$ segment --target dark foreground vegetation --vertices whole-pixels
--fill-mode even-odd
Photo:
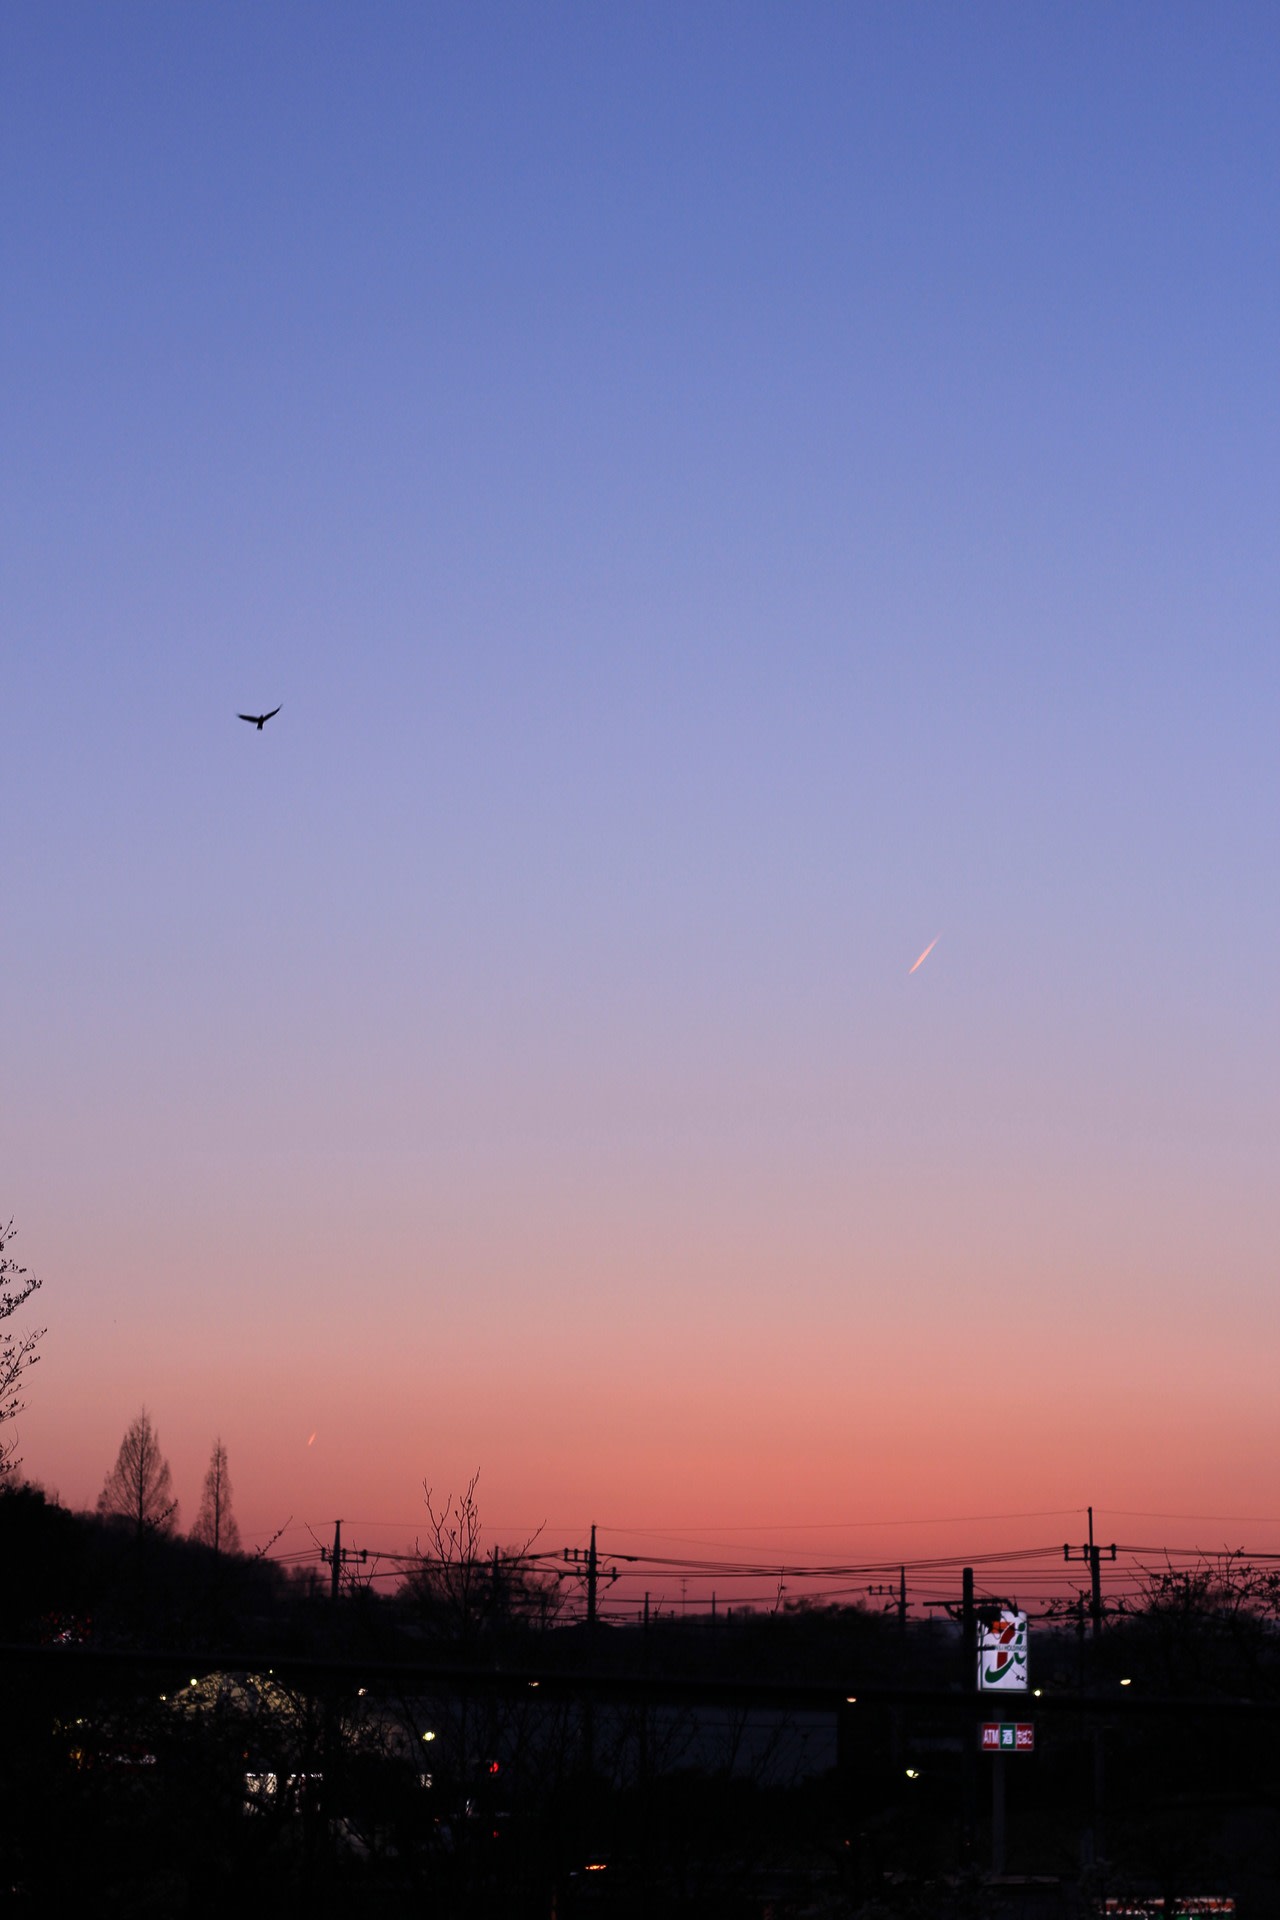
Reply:
[[[1242,1916],[1280,1913],[1280,1612],[1270,1578],[1229,1561],[1155,1580],[1139,1605],[1094,1637],[1086,1620],[1036,1623],[1032,1681],[1043,1693],[1015,1710],[1035,1725],[1035,1753],[997,1760],[978,1751],[977,1720],[995,1716],[968,1691],[955,1622],[904,1622],[856,1607],[805,1607],[618,1626],[568,1616],[554,1587],[516,1562],[449,1547],[450,1531],[392,1593],[378,1593],[344,1567],[342,1584],[107,1516],[75,1515],[21,1483],[0,1490],[0,1910],[144,1917],[297,1913],[526,1920],[801,1920],[801,1916],[955,1916],[1204,1911],[1185,1896],[1229,1896]]]

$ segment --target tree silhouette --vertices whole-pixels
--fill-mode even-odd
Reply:
[[[406,1596],[432,1632],[461,1646],[517,1622],[546,1626],[560,1607],[559,1583],[539,1576],[532,1568],[532,1550],[541,1528],[520,1545],[485,1552],[477,1498],[478,1470],[460,1495],[449,1495],[437,1506],[429,1483],[422,1481],[428,1522],[426,1542],[415,1543],[420,1560],[406,1578]]]
[[[115,1464],[107,1476],[96,1507],[99,1514],[120,1516],[129,1520],[139,1541],[146,1533],[172,1534],[177,1524],[178,1503],[172,1493],[170,1465],[160,1452],[158,1440],[145,1406],[126,1431]]]
[[[16,1418],[24,1406],[21,1394],[22,1378],[39,1359],[36,1349],[45,1329],[35,1329],[21,1336],[10,1328],[0,1328],[0,1427]],[[6,1250],[15,1235],[12,1219],[0,1232],[0,1322],[7,1320],[42,1284],[41,1280],[19,1265]],[[15,1438],[0,1439],[0,1479],[19,1465]]]
[[[242,1549],[239,1529],[231,1509],[231,1485],[229,1476],[227,1451],[219,1436],[215,1441],[204,1483],[199,1512],[191,1533],[191,1539],[207,1544],[216,1553],[237,1553]]]

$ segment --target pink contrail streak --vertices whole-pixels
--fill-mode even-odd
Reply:
[[[913,974],[922,964],[936,945],[940,936],[935,936],[909,969],[909,974]]]

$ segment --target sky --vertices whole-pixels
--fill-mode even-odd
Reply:
[[[1280,1548],[1277,734],[1280,17],[1272,5],[592,4],[20,4],[0,3],[1,1210],[13,1216],[47,1331],[19,1429],[26,1472],[75,1506],[93,1505],[129,1420],[149,1408],[189,1525],[215,1435],[226,1443],[241,1530],[411,1542],[424,1502],[476,1474],[487,1538],[715,1539],[766,1553],[927,1550],[976,1515],[966,1545],[1058,1537],[1085,1508],[1182,1517],[1182,1537]]]

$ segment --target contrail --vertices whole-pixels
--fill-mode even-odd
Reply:
[[[909,974],[913,974],[922,964],[937,944],[939,936],[935,936],[909,969]]]

